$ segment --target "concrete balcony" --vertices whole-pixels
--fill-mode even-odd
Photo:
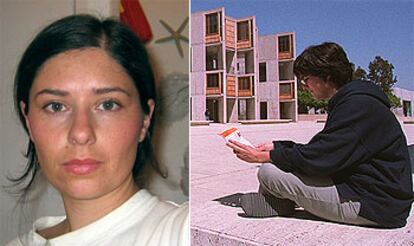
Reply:
[[[206,94],[207,96],[216,95],[221,95],[223,92],[223,73],[221,72],[217,72],[213,73],[207,73],[206,76]]]
[[[254,76],[239,76],[238,79],[238,96],[241,97],[250,97],[254,96]]]
[[[279,52],[278,54],[279,60],[290,59],[294,58],[293,57],[293,52],[291,51],[289,52]]]
[[[252,43],[251,40],[245,40],[243,41],[237,41],[237,49],[247,49],[252,47]]]
[[[221,38],[220,34],[209,34],[211,35],[206,35],[205,38],[205,43],[209,44],[213,43],[217,43],[221,42],[222,39]]]

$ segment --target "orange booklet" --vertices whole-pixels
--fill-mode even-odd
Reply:
[[[249,146],[255,148],[255,146],[248,141],[248,140],[241,136],[241,135],[240,131],[236,128],[233,127],[233,128],[228,129],[218,134],[218,135],[222,136],[225,140],[227,142],[230,140],[236,141],[238,142]]]

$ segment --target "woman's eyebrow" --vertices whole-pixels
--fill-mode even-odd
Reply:
[[[94,88],[93,91],[96,94],[100,95],[109,93],[118,92],[126,94],[129,97],[132,95],[126,90],[120,87],[105,87],[103,88]],[[46,88],[36,93],[35,98],[36,98],[41,95],[46,94],[64,97],[69,95],[70,93],[67,91],[56,89]]]
[[[53,89],[47,88],[42,90],[37,93],[36,92],[35,98],[36,98],[40,95],[44,94],[48,94],[58,96],[64,97],[70,94],[69,93],[69,92],[57,89]]]
[[[103,88],[97,88],[93,89],[94,93],[99,95],[104,94],[115,92],[118,92],[126,94],[129,97],[132,95],[126,90],[120,87],[105,87]]]

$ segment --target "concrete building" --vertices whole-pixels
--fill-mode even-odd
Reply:
[[[401,88],[395,87],[397,88],[393,88],[394,94],[401,99],[401,103],[402,107],[394,110],[396,114],[397,115],[401,117],[414,118],[414,91],[412,91]]]
[[[192,121],[203,121],[207,120],[224,123],[246,120],[273,119],[284,119],[297,120],[297,105],[296,80],[293,74],[293,63],[295,56],[295,33],[276,34],[259,37],[255,16],[237,19],[225,15],[225,8],[219,8],[212,10],[199,12],[191,14],[191,66],[190,70],[191,80],[190,114]]]

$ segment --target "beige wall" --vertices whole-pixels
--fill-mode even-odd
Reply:
[[[13,79],[18,61],[24,50],[37,32],[47,24],[61,17],[75,13],[90,13],[101,17],[118,16],[119,0],[0,0],[0,161],[0,186],[7,185],[6,176],[20,171],[24,168],[25,160],[22,155],[26,147],[27,137],[20,126],[13,108],[13,97],[12,93]],[[177,100],[170,100],[169,104],[178,106],[180,110],[164,109],[164,116],[160,118],[159,123],[156,128],[156,151],[158,155],[158,159],[169,172],[170,176],[167,180],[155,178],[150,186],[154,193],[159,194],[162,198],[172,200],[180,203],[188,199],[180,187],[180,183],[183,178],[184,160],[185,151],[188,146],[188,110],[187,99],[183,99],[183,95],[188,95],[188,81],[183,80],[188,73],[188,43],[182,43],[185,56],[180,59],[173,42],[157,44],[154,41],[169,34],[159,22],[160,18],[168,23],[173,29],[177,29],[188,14],[188,2],[181,0],[140,0],[141,3],[153,30],[154,38],[147,46],[152,59],[159,89],[166,88],[171,89],[173,95],[179,95],[179,97],[169,97]],[[41,197],[23,211],[18,207],[14,209],[17,200],[0,188],[0,245],[3,245],[17,235],[18,231],[24,232],[28,230],[33,220],[41,216],[63,214],[63,210],[59,195],[53,188],[48,187]],[[188,25],[182,33],[188,37]],[[168,76],[179,73],[176,77]],[[179,86],[172,86],[173,82]]]
[[[159,98],[165,103],[160,105],[162,108],[162,115],[158,119],[158,123],[155,132],[155,149],[158,159],[163,166],[167,168],[169,175],[168,180],[163,180],[159,178],[155,179],[151,185],[151,189],[158,194],[168,199],[179,198],[178,201],[182,201],[189,198],[184,196],[180,188],[184,165],[184,155],[188,155],[186,151],[188,147],[189,132],[188,107],[188,87],[189,47],[188,43],[180,42],[184,53],[184,57],[180,57],[174,42],[172,41],[164,43],[155,43],[156,40],[171,35],[161,24],[160,20],[166,22],[172,29],[177,30],[188,16],[188,0],[140,0],[141,4],[151,26],[153,34],[153,39],[147,44],[147,48],[151,57],[155,75],[159,91]],[[185,36],[189,38],[189,22],[181,33]]]

